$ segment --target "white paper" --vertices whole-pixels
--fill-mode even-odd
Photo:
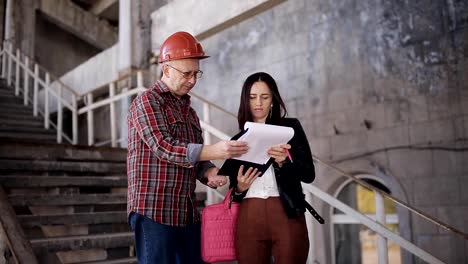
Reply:
[[[269,147],[285,144],[294,136],[294,130],[289,127],[280,126],[264,124],[262,123],[246,122],[244,126],[244,130],[248,128],[248,131],[237,140],[240,141],[244,141],[248,143],[249,149],[247,153],[235,159],[252,162],[260,164],[265,164],[269,160],[268,151]]]

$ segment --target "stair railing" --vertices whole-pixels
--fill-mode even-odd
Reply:
[[[42,67],[27,56],[18,49],[13,53],[13,44],[9,41],[5,41],[0,55],[2,58],[2,69],[1,74],[2,78],[6,79],[8,86],[14,85],[15,95],[19,97],[22,92],[24,105],[27,106],[32,103],[34,116],[42,115],[44,119],[44,128],[48,130],[51,126],[57,130],[57,143],[62,143],[64,138],[70,143],[77,144],[78,140],[77,102],[79,98],[78,94],[55,77]],[[72,134],[71,138],[63,132],[63,109],[64,107],[72,112]],[[50,114],[50,96],[57,102],[57,118],[54,124]],[[41,89],[43,91],[44,109],[39,109],[39,93]],[[31,86],[29,82],[32,79],[32,96],[30,90]],[[71,97],[71,103],[64,98]],[[15,67],[13,72],[13,62]],[[32,68],[30,64],[35,64]]]

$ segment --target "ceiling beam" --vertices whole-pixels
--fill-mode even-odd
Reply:
[[[106,49],[117,43],[117,32],[116,28],[109,24],[109,23],[90,13],[85,11],[70,1],[66,0],[42,0],[39,9],[43,13],[45,18],[65,30],[71,33],[100,49]]]
[[[88,10],[92,13],[96,15],[100,15],[101,14],[113,5],[118,3],[118,0],[98,0],[91,6],[92,7]]]

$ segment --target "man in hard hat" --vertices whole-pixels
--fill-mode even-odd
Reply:
[[[129,214],[129,222],[135,234],[135,245],[138,263],[172,264],[177,263],[203,263],[200,254],[200,215],[196,208],[195,188],[197,179],[211,187],[224,186],[227,181],[226,177],[217,175],[218,169],[209,160],[237,157],[247,152],[248,147],[245,142],[231,141],[221,141],[213,145],[203,145],[202,132],[197,114],[191,106],[189,93],[203,73],[199,66],[199,60],[207,58],[199,42],[188,32],[176,32],[165,41],[160,50],[159,62],[162,63],[162,78],[151,87],[133,100],[128,113],[128,152],[127,156],[128,198],[127,210]]]

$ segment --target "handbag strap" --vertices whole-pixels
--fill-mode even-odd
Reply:
[[[233,187],[229,189],[225,196],[224,200],[223,204],[224,203],[225,208],[231,209],[229,208],[231,208],[231,204],[233,200],[232,192],[233,192],[234,187]]]
[[[317,212],[308,202],[304,200],[304,203],[305,207],[312,215],[320,224],[324,224],[325,222],[324,220]]]

